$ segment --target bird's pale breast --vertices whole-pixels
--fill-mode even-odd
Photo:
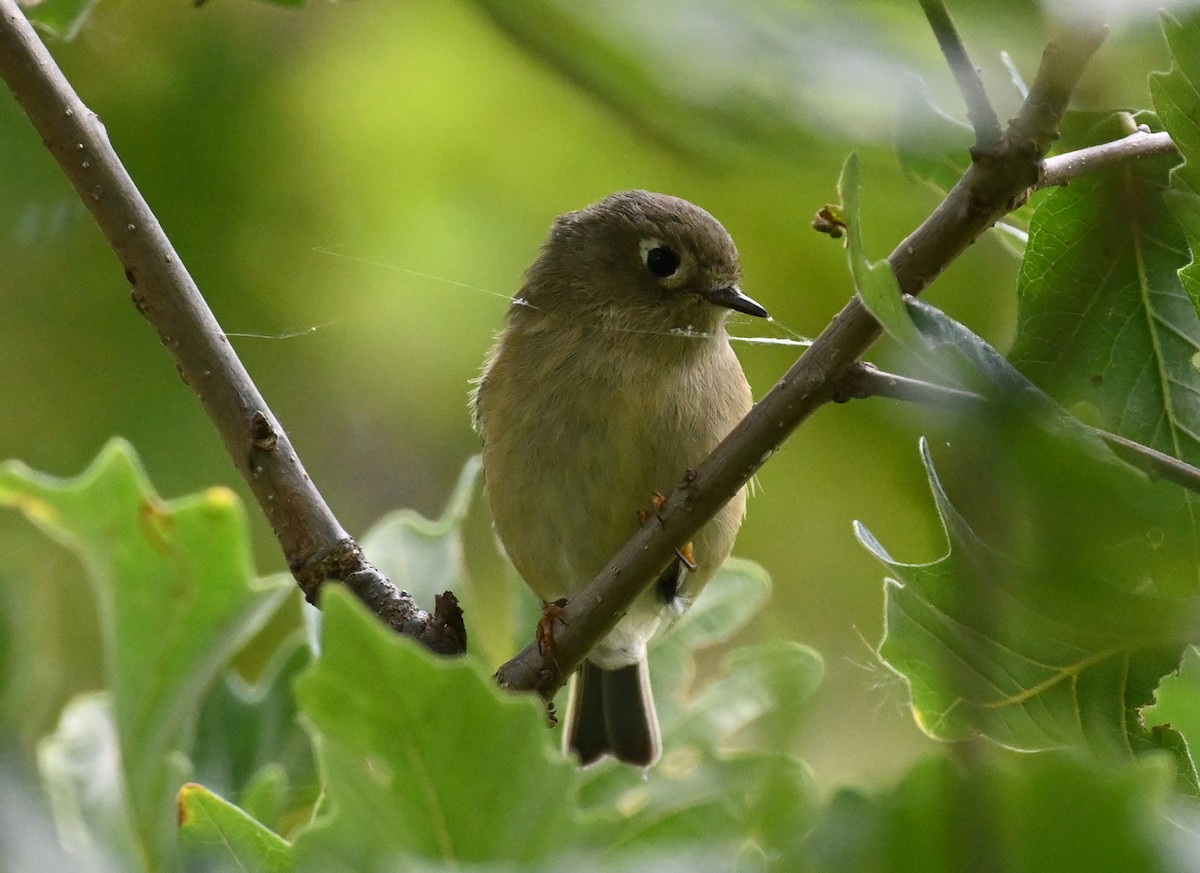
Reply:
[[[685,470],[700,462],[750,408],[750,389],[723,332],[706,338],[599,333],[578,343],[567,343],[555,332],[511,325],[504,332],[481,381],[476,409],[484,445],[486,487],[498,534],[512,562],[533,590],[546,601],[571,596],[595,576],[639,525],[639,510],[649,510],[652,493],[668,494],[677,486]],[[693,545],[697,570],[684,578],[683,596],[693,595],[727,557],[744,513],[745,495],[740,491],[695,538]],[[603,661],[606,646],[617,661],[625,661],[625,650],[642,648],[658,623],[664,607],[652,589],[642,596],[596,655]],[[569,352],[607,341],[612,346],[604,356]],[[608,366],[591,365],[602,358]]]

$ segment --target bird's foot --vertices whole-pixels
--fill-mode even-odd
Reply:
[[[554,626],[556,622],[566,624],[561,614],[568,601],[565,597],[555,601],[543,602],[543,613],[537,625],[536,636],[539,653],[553,658],[555,649],[554,632]]]
[[[650,509],[643,509],[638,512],[640,521],[643,525],[652,518],[658,518],[667,501],[663,495],[657,492],[652,492],[650,500]],[[688,542],[681,547],[676,547],[675,553],[679,560],[688,571],[693,572],[697,569],[692,543]]]

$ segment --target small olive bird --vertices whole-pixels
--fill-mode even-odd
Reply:
[[[736,246],[722,225],[705,210],[676,197],[636,190],[615,194],[591,206],[559,217],[507,313],[507,322],[486,361],[472,401],[476,426],[482,437],[485,485],[498,537],[513,565],[531,588],[546,604],[572,597],[594,577],[644,520],[654,496],[672,492],[687,469],[698,464],[751,408],[751,391],[724,327],[731,310],[766,318],[766,310],[739,290],[740,267]],[[576,679],[566,720],[566,744],[585,766],[607,754],[633,765],[651,766],[661,754],[661,738],[647,671],[647,644],[665,617],[685,609],[730,553],[745,512],[744,488],[713,517],[589,654]]]

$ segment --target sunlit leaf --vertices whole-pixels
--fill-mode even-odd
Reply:
[[[844,163],[838,186],[841,195],[847,227],[847,244],[849,264],[859,298],[887,333],[903,345],[916,349],[920,340],[906,309],[900,288],[887,260],[869,261],[862,233],[860,199],[861,192],[858,156],[852,153]]]
[[[330,801],[330,815],[296,839],[299,869],[331,871],[391,869],[408,857],[463,862],[495,860],[532,861],[549,856],[563,833],[584,826],[573,819],[572,786],[577,780],[575,768],[554,747],[543,709],[532,698],[503,694],[472,660],[439,658],[391,632],[340,589],[331,589],[324,597],[323,649],[314,667],[297,681],[296,694],[315,734]]]
[[[290,845],[238,808],[199,785],[191,783],[184,786],[179,793],[179,839],[182,870],[192,873],[227,870],[243,873],[289,873],[294,869]]]
[[[188,750],[202,695],[244,640],[269,616],[291,586],[254,587],[243,510],[232,493],[223,488],[165,503],[154,492],[129,445],[116,439],[102,451],[90,468],[76,479],[57,479],[33,471],[14,461],[0,466],[0,504],[17,508],[43,531],[75,552],[84,566],[96,598],[105,647],[103,657],[116,725],[129,814],[140,854],[154,867],[166,865],[174,844],[174,799],[182,772],[179,755]]]

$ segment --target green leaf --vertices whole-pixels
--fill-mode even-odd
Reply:
[[[165,503],[154,492],[129,445],[116,439],[102,451],[90,468],[76,479],[62,480],[37,473],[14,461],[0,465],[0,504],[15,507],[43,531],[76,553],[86,570],[96,598],[105,647],[103,657],[120,746],[121,766],[137,848],[148,869],[167,869],[174,844],[174,799],[183,770],[178,756],[189,748],[201,697],[236,650],[271,613],[291,586],[254,587],[243,510],[234,495],[224,488]]]
[[[792,747],[807,711],[807,701],[822,679],[823,664],[818,654],[803,645],[778,641],[732,650],[721,663],[719,675],[689,695],[688,688],[695,683],[695,660],[698,650],[730,640],[761,608],[770,594],[770,580],[760,566],[744,560],[729,559],[675,627],[652,646],[649,661],[664,742],[664,757],[658,765],[645,773],[607,760],[585,770],[582,802],[587,809],[617,811],[612,829],[598,832],[604,844],[643,852],[655,846],[706,843],[717,852],[741,845],[750,837],[769,852],[781,852],[799,839],[816,793],[807,767],[782,750]],[[753,737],[753,748],[727,752],[734,739]]]
[[[399,587],[412,595],[419,602],[431,605],[434,595],[452,589],[466,605],[463,591],[467,578],[464,560],[461,527],[469,509],[482,466],[481,456],[474,456],[465,464],[455,488],[440,519],[432,521],[411,510],[405,509],[390,513],[377,522],[362,538],[361,545],[373,564]]]
[[[502,694],[479,667],[467,659],[440,659],[388,630],[345,592],[335,588],[324,596],[323,650],[318,661],[296,684],[296,695],[314,731],[331,807],[329,814],[295,840],[299,869],[324,871],[392,869],[406,857],[462,863],[503,860],[524,863],[549,857],[566,834],[586,828],[574,818],[572,796],[579,779],[574,767],[554,748],[543,710],[532,698]]]
[[[1200,748],[1200,654],[1194,645],[1187,649],[1180,668],[1176,674],[1166,677],[1157,690],[1155,704],[1142,712],[1147,724],[1153,725],[1163,730],[1168,729],[1178,735],[1179,740],[1171,740],[1176,744],[1181,741],[1187,751]]]
[[[1114,873],[1188,870],[1195,855],[1194,815],[1185,812],[1182,818],[1171,807],[1168,771],[1158,760],[1112,769],[1060,752],[1026,757],[977,748],[964,768],[943,757],[921,761],[893,791],[873,797],[844,789],[833,797],[798,860],[820,873],[953,873],[972,870]]]
[[[1200,351],[1200,318],[1177,273],[1189,260],[1187,239],[1163,197],[1172,159],[1145,159],[1107,172],[1089,173],[1044,197],[1031,223],[1029,244],[1019,277],[1019,328],[1011,355],[1013,363],[1056,400],[1110,430],[1195,465],[1200,462],[1200,375],[1194,359]]]
[[[236,800],[246,812],[285,837],[310,815],[319,791],[317,771],[310,739],[298,723],[296,704],[291,689],[292,681],[311,663],[312,653],[294,637],[284,653],[288,656],[274,669],[271,680],[256,687],[245,685],[235,671],[228,672],[206,698],[200,717],[197,739],[193,753],[194,779],[217,793]]]
[[[850,269],[859,298],[887,333],[907,348],[917,348],[922,343],[905,307],[904,299],[889,263],[885,260],[872,262],[868,259],[862,233],[860,199],[861,192],[859,163],[857,153],[851,153],[844,163],[838,185],[847,227],[847,244]]]
[[[959,353],[976,388],[993,400],[982,419],[987,441],[968,433],[950,440],[944,454],[967,474],[956,503],[944,487],[924,441],[921,452],[948,541],[946,556],[925,564],[897,562],[863,525],[856,526],[860,539],[889,569],[885,635],[879,653],[910,685],[914,714],[922,728],[939,739],[958,740],[981,734],[1007,746],[1034,751],[1072,744],[1111,759],[1160,745],[1140,721],[1139,710],[1150,702],[1160,678],[1177,667],[1181,645],[1193,636],[1200,611],[1192,552],[1195,528],[1175,485],[1150,482],[1112,457],[1090,432],[1034,387],[980,339],[930,306],[913,300],[908,306],[928,348]]]
[[[704,845],[713,858],[729,857],[749,841],[772,854],[796,850],[808,823],[817,793],[811,773],[804,764],[784,752],[768,750],[744,750],[721,755],[697,754],[694,749],[683,755],[676,750],[645,775],[614,770],[603,792],[595,791],[597,802],[591,806],[598,812],[616,811],[608,826],[592,835],[592,853],[614,850],[617,857],[671,847],[677,851]],[[617,782],[625,783],[624,790],[610,797],[609,792]]]
[[[198,784],[188,783],[179,791],[179,842],[182,870],[200,873],[217,870],[235,870],[247,873],[290,873],[295,869],[288,843],[239,809]]]
[[[753,724],[757,733],[766,737],[765,748],[791,748],[797,738],[808,701],[824,677],[824,662],[815,650],[792,641],[776,640],[733,650],[722,661],[723,677],[712,683],[686,706],[683,722],[675,728],[671,736],[674,746],[689,743],[701,747],[717,747]]]
[[[962,740],[980,733],[1008,747],[1036,751],[1072,744],[1106,757],[1131,754],[1144,738],[1132,736],[1138,708],[1149,702],[1160,677],[1177,666],[1180,637],[1188,632],[1174,620],[1179,604],[1134,594],[1088,578],[1050,579],[1036,560],[1021,561],[982,540],[958,512],[937,477],[925,442],[921,452],[949,543],[947,556],[925,565],[896,562],[862,525],[856,527],[860,539],[893,574],[887,593],[885,637],[879,649],[880,656],[906,679],[911,689],[914,716],[925,731],[938,739]],[[1086,606],[1070,595],[1084,591],[1092,598]],[[1037,591],[1039,582],[1054,586]],[[1064,583],[1083,590],[1064,590]]]
[[[1164,127],[1169,133],[1185,160],[1171,172],[1168,202],[1181,224],[1194,251],[1200,241],[1200,119],[1200,92],[1196,89],[1200,80],[1200,18],[1193,17],[1181,22],[1165,12],[1162,16],[1163,29],[1173,60],[1170,72],[1150,75],[1150,88],[1153,101]],[[1200,268],[1194,258],[1182,270],[1180,276],[1194,305],[1200,308]]]
[[[289,810],[290,778],[286,769],[279,763],[272,761],[263,765],[246,783],[238,799],[239,806],[246,814],[263,823],[282,836],[287,836],[285,815]],[[314,803],[306,810],[311,814]]]
[[[70,41],[77,35],[99,0],[37,0],[21,4],[22,10],[28,18],[38,29],[52,38],[64,41]]]

